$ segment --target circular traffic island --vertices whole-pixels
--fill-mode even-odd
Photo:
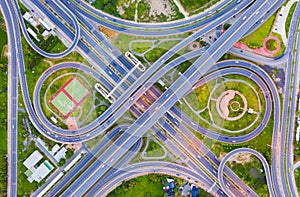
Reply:
[[[247,110],[247,100],[244,95],[239,92],[240,91],[231,90],[227,90],[222,93],[217,99],[216,108],[219,114],[223,119],[231,121],[235,121],[243,117]]]
[[[34,95],[39,101],[39,105],[35,105],[36,112],[40,117],[43,116],[47,119],[49,123],[65,129],[76,130],[88,124],[94,120],[106,110],[109,106],[109,102],[105,99],[95,90],[94,85],[99,82],[93,75],[76,68],[64,67],[62,66],[50,72],[45,72],[38,81],[36,86]]]
[[[278,48],[278,44],[276,40],[272,39],[269,39],[266,44],[267,49],[270,51],[274,51]]]
[[[254,126],[258,123],[261,116],[260,115],[263,111],[264,104],[262,104],[261,100],[263,97],[260,92],[257,86],[251,81],[246,81],[239,79],[230,79],[230,75],[229,78],[224,78],[224,81],[216,85],[215,89],[212,91],[211,96],[209,100],[209,110],[211,114],[213,124],[219,129],[227,132],[234,133],[241,132],[249,129]],[[240,79],[244,77],[239,76]]]
[[[263,45],[263,48],[267,51],[273,54],[277,53],[280,51],[281,43],[279,39],[275,36],[267,36],[269,37],[265,38]]]

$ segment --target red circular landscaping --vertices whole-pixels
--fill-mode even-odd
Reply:
[[[264,39],[263,46],[264,49],[270,53],[275,54],[279,52],[280,51],[281,43],[279,39],[280,38],[278,38],[275,36],[268,36],[268,37]],[[277,44],[277,48],[272,49],[273,46],[274,48],[273,44],[274,40]]]
[[[200,48],[200,43],[198,42],[193,42],[189,45],[189,49],[192,50],[196,50]]]

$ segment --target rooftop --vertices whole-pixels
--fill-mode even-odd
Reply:
[[[30,177],[34,180],[38,182],[40,182],[42,180],[52,171],[53,167],[47,160],[43,162],[33,173]]]
[[[26,168],[30,169],[36,165],[43,157],[39,152],[40,151],[36,150],[22,163],[26,166]]]

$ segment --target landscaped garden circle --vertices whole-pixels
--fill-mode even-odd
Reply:
[[[254,125],[258,119],[262,111],[262,108],[258,90],[249,83],[241,80],[227,79],[215,87],[212,92],[209,101],[209,108],[214,126],[225,131],[230,132],[244,131]]]
[[[279,52],[280,48],[281,47],[279,38],[278,38],[275,36],[268,36],[268,37],[264,39],[263,46],[265,49],[273,53],[275,53]]]
[[[266,44],[267,49],[271,51],[273,51],[277,49],[278,47],[278,42],[277,44],[276,40],[272,39],[269,39]]]
[[[250,132],[257,128],[265,116],[265,107],[266,103],[265,98],[261,91],[260,86],[250,79],[244,76],[235,74],[233,75],[228,75],[207,81],[204,80],[194,85],[192,91],[185,96],[182,100],[183,102],[177,105],[180,109],[203,127],[212,131],[228,135],[242,135]]]
[[[244,95],[243,95],[238,91],[232,90],[229,90],[225,91],[218,97],[216,102],[217,102],[216,108],[219,114],[222,118],[226,120],[233,121],[240,119],[246,113],[247,109],[247,101]]]

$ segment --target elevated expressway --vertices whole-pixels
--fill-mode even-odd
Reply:
[[[17,0],[13,0],[17,16],[18,16],[19,20],[19,24],[21,25],[21,29],[26,40],[33,49],[41,55],[45,57],[52,58],[60,58],[65,56],[74,50],[78,43],[80,38],[80,27],[78,22],[76,18],[72,12],[62,3],[59,1],[57,1],[59,5],[63,7],[65,12],[71,19],[74,25],[75,32],[75,36],[71,45],[66,51],[56,54],[49,53],[42,50],[36,45],[30,37],[26,29],[27,29],[25,24],[20,10],[18,4]]]
[[[299,72],[298,74],[299,66],[299,33],[300,11],[300,4],[298,3],[295,9],[294,14],[291,21],[290,28],[288,36],[288,54],[286,74],[286,78],[284,90],[283,103],[283,109],[281,123],[281,131],[279,139],[275,138],[271,146],[279,148],[274,150],[274,157],[276,157],[274,168],[276,168],[277,172],[276,175],[280,174],[281,183],[284,196],[298,196],[298,192],[295,183],[294,178],[292,175],[291,170],[293,167],[293,139],[295,126],[296,102],[299,85],[298,81],[299,79]]]
[[[166,91],[159,100],[153,104],[159,104],[155,106],[158,107],[158,105],[160,109],[159,113],[159,116],[163,115],[169,106],[170,104],[170,108],[174,103],[176,98],[180,98],[183,94],[175,90],[169,89],[171,90]],[[249,22],[242,27],[240,27],[243,22],[241,18],[235,25],[237,29],[240,29],[244,31],[238,32],[237,38],[241,37],[243,32],[247,31],[247,28],[251,27],[251,24],[255,23],[251,21],[254,21],[258,19],[258,16],[254,16],[254,12],[250,13],[251,7],[253,11],[253,9],[256,9],[252,7],[256,6],[259,7],[256,2],[254,5],[250,7],[250,9],[241,17],[245,16],[247,17],[245,21],[245,22]],[[218,50],[214,49],[219,45],[223,46],[221,45],[222,42],[217,40],[217,42],[208,49],[203,55],[203,57],[200,57],[196,64],[200,62],[201,58],[201,60],[205,58],[209,59],[208,64],[211,65],[219,58],[222,53],[223,52],[215,52],[217,53],[213,52]],[[226,43],[231,46],[231,44],[235,42],[233,38],[228,35],[231,35],[227,32],[233,31],[230,33],[234,33],[232,28],[231,28],[219,39],[224,41],[225,37],[230,38],[230,40]],[[89,139],[88,136],[80,137],[76,136],[67,140],[64,142],[72,142],[85,140]],[[189,85],[183,84],[188,87],[189,90],[192,86],[196,79],[201,78],[196,75],[193,75]],[[49,136],[57,141],[62,141],[65,139],[64,138],[60,136],[56,137],[55,134],[51,134],[51,132],[48,136],[49,138]],[[148,111],[155,110],[154,106],[152,106],[151,108],[142,115],[142,118],[150,118],[151,113],[147,114]],[[263,12],[267,9],[265,5],[266,5],[274,1],[268,1],[261,4],[262,9],[261,12]],[[165,62],[168,58],[164,59],[162,56],[156,63],[158,65]],[[170,103],[167,108],[166,105],[161,106],[159,103],[165,103],[167,102],[163,100],[165,99],[169,101]],[[200,69],[200,73],[196,73],[200,76],[205,73],[205,71],[209,69],[204,68],[206,69]],[[131,128],[132,130],[136,124],[141,124],[137,121],[134,125],[129,128],[126,132],[130,132]],[[190,73],[193,71],[197,70],[193,64],[190,70],[189,68]],[[138,136],[133,136],[132,142],[133,141],[139,139],[136,137],[140,136],[141,132],[140,131]],[[208,54],[214,54],[213,58],[208,58]],[[114,119],[110,119],[106,122],[110,123],[114,122]],[[170,98],[172,93],[175,93],[175,97],[172,95],[173,100],[168,99]],[[183,43],[187,43],[188,39],[183,42]],[[166,54],[170,56],[169,57],[173,54],[172,53],[168,54]],[[222,48],[222,51],[226,51],[226,50]],[[196,37],[193,37],[195,34],[192,36],[195,40]],[[181,84],[183,80],[184,79],[181,79]],[[145,125],[145,127],[147,126],[151,126],[149,125]],[[92,134],[90,138],[94,136]],[[253,18],[253,20],[248,19]],[[150,120],[152,121],[150,122],[156,122],[154,121]],[[108,123],[106,129],[109,125]],[[22,68],[19,69],[22,71]],[[176,83],[179,84],[179,81]],[[201,64],[203,65],[202,61]],[[175,85],[171,86],[174,87]],[[188,77],[185,78],[188,79]],[[154,111],[151,112],[154,113]],[[208,67],[210,66],[205,66]],[[24,79],[23,82],[24,84]],[[109,121],[112,120],[111,122]]]
[[[32,117],[32,121],[35,125],[38,130],[46,136],[56,141],[59,141],[67,143],[77,142],[81,141],[85,141],[94,137],[111,126],[128,108],[132,101],[127,101],[131,94],[141,85],[139,84],[144,84],[147,79],[156,72],[161,65],[174,54],[175,54],[181,49],[195,39],[202,35],[209,30],[215,27],[219,24],[227,20],[232,14],[231,12],[227,12],[223,17],[219,18],[214,22],[203,28],[199,30],[195,33],[187,38],[171,49],[165,54],[157,61],[139,78],[124,92],[116,102],[95,121],[87,126],[75,131],[74,133],[70,134],[70,132],[53,126],[45,127],[45,121],[42,125],[38,120],[38,119],[34,113],[29,113],[30,117]],[[22,86],[22,91],[25,92],[27,91],[26,85]],[[27,108],[33,108],[28,103]],[[25,100],[26,102],[29,98],[28,96]],[[50,129],[50,133],[46,132]],[[26,80],[23,76],[24,82]],[[146,90],[147,87],[144,86]]]
[[[220,70],[214,73],[214,77],[218,77],[222,75],[233,74],[241,74],[247,76],[252,76],[252,80],[254,80],[257,84],[261,84],[262,88],[262,92],[270,96],[267,87],[262,85],[265,82],[260,82],[259,78],[255,77],[255,75],[261,76],[265,80],[269,82],[268,86],[271,86],[271,93],[274,93],[276,96],[276,88],[269,76],[263,70],[248,62],[241,61],[238,65],[236,65],[235,61],[226,61],[224,62],[218,63],[215,67],[220,69],[224,68],[224,70]],[[201,151],[207,155],[218,167],[219,161],[215,159],[215,156],[207,149],[203,145],[199,144],[200,142],[195,139],[193,141]],[[189,134],[187,129],[184,129],[180,122],[177,119],[168,118],[174,125],[178,125],[177,126],[180,131],[184,132],[183,136],[189,136],[188,138],[193,138]],[[171,133],[168,135],[176,138],[182,142],[181,137],[170,127],[165,128],[165,123],[162,123],[162,127],[164,127],[166,131]],[[195,159],[204,162],[204,158],[196,156]],[[234,181],[240,186],[244,185],[240,183],[238,179],[235,178]],[[209,172],[213,172],[215,168],[212,166],[208,168]],[[185,146],[188,151],[193,152],[192,147]],[[249,70],[252,70],[256,67],[257,73],[255,74]],[[244,69],[249,69],[248,71],[238,67],[231,67],[229,66],[239,66],[244,67]],[[250,139],[257,135],[251,131],[252,136]],[[207,163],[202,164],[207,167],[211,165]],[[210,75],[203,79],[207,81]],[[243,190],[249,192],[250,188]],[[78,182],[73,184],[78,187]],[[67,190],[72,190],[72,187]],[[279,107],[276,104],[275,107]],[[160,123],[163,120],[159,120]],[[253,192],[252,195],[256,195]],[[269,103],[268,105],[273,105]],[[259,131],[262,131],[263,127],[262,129]],[[166,144],[164,140],[164,144]],[[231,175],[230,177],[232,177],[232,173]],[[278,95],[277,98],[278,100]],[[174,151],[177,152],[179,151]],[[95,176],[97,175],[92,175]],[[228,169],[227,170],[228,173]]]
[[[227,51],[255,22],[258,18],[254,11],[260,10],[263,14],[275,2],[271,1],[264,2],[256,1],[242,16],[243,20],[239,20],[220,37],[187,71],[154,103],[149,108],[146,112],[142,114],[140,118],[129,127],[115,142],[120,146],[111,146],[101,155],[101,159],[105,164],[97,174],[101,177],[110,167],[115,164],[117,158],[121,157],[124,153],[125,150],[132,146],[132,144],[144,134],[161,116],[165,114],[168,109],[174,105],[178,98],[181,98],[203,74],[223,55],[222,50]],[[81,185],[80,189],[77,187],[76,189],[72,189],[65,195],[81,195],[84,191],[85,186],[93,184],[93,180],[86,179]],[[154,116],[155,108],[159,107],[160,109]],[[201,65],[197,68],[194,66],[199,64]],[[127,135],[131,136],[129,139]],[[180,89],[180,92],[176,91]],[[76,184],[75,180],[74,184]]]
[[[225,167],[225,165],[228,160],[232,155],[243,152],[251,153],[251,154],[256,156],[262,163],[266,177],[269,193],[270,197],[275,197],[275,192],[274,194],[273,187],[270,173],[270,169],[268,163],[264,157],[258,152],[252,149],[246,148],[238,148],[228,153],[222,160],[219,166],[218,171],[218,180],[220,184],[223,191],[229,196],[231,196],[231,195],[225,185],[223,177],[223,171]]]
[[[8,42],[8,93],[7,95],[8,99],[7,110],[8,114],[7,119],[7,134],[8,132],[7,141],[7,175],[8,173],[7,182],[7,196],[17,196],[18,174],[18,73],[17,66],[18,62],[17,55],[14,50],[20,45],[20,42],[17,42],[15,31],[18,27],[11,21],[14,20],[14,16],[7,5],[5,1],[0,2],[2,12],[6,23]]]

